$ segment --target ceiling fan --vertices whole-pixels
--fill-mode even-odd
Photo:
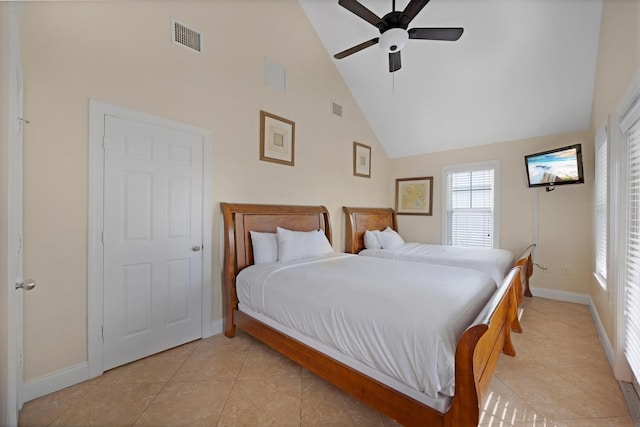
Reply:
[[[375,44],[379,44],[389,55],[389,72],[395,72],[401,68],[401,50],[409,39],[456,41],[460,38],[463,32],[463,28],[412,28],[407,30],[409,24],[430,0],[411,0],[402,13],[395,10],[395,0],[392,0],[392,11],[381,18],[372,12],[356,0],[339,0],[338,4],[378,28],[381,35],[336,54],[334,58],[341,59]]]

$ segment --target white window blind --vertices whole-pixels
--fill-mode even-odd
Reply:
[[[601,286],[606,289],[607,267],[607,181],[607,138],[605,130],[596,137],[595,154],[595,269],[594,273]]]
[[[636,378],[640,378],[640,119],[628,130],[628,181],[627,200],[628,228],[625,270],[625,307],[624,311],[626,320],[625,343],[625,354],[633,372]]]
[[[494,246],[495,222],[494,208],[495,200],[495,176],[493,168],[473,170],[445,170],[446,190],[445,189],[446,204],[445,225],[446,233],[445,244],[455,246],[480,247],[490,248]]]

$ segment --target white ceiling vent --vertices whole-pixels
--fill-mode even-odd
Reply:
[[[175,20],[172,20],[172,39],[174,44],[181,46],[196,52],[201,53],[201,36],[200,32],[181,23]]]

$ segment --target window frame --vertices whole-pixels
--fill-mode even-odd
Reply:
[[[450,197],[450,192],[448,186],[448,176],[452,173],[477,171],[486,170],[493,170],[493,219],[492,248],[500,248],[500,160],[491,160],[482,162],[464,163],[442,166],[442,245],[449,245],[448,239],[449,233],[448,212],[448,208]]]
[[[608,265],[609,261],[608,252],[610,247],[609,240],[609,233],[611,228],[609,222],[609,209],[610,205],[609,200],[610,193],[609,186],[609,161],[610,157],[608,152],[609,148],[608,127],[604,126],[597,133],[595,138],[594,151],[595,174],[594,183],[594,267],[593,275],[600,286],[605,292],[607,289]],[[604,144],[604,176],[601,176],[600,168],[601,164],[599,157],[600,150]],[[601,222],[599,221],[603,221],[604,227],[604,248],[600,248],[601,241],[598,237],[602,231],[599,229]],[[600,206],[599,190],[604,189],[604,206]],[[599,255],[604,251],[604,265],[599,263]],[[604,214],[604,219],[599,216]],[[602,178],[605,182],[600,182]],[[605,188],[598,188],[601,186]]]
[[[622,101],[611,118],[609,146],[610,183],[609,208],[610,221],[609,242],[609,262],[608,279],[615,318],[613,348],[614,375],[618,380],[630,382],[639,380],[634,374],[625,354],[627,343],[627,319],[625,312],[627,302],[626,293],[626,287],[627,277],[626,272],[628,223],[629,219],[628,210],[628,183],[629,175],[628,152],[629,142],[628,133],[631,128],[640,118],[640,70],[638,70]]]

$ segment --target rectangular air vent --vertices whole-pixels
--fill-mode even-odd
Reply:
[[[189,49],[196,52],[201,53],[201,36],[200,32],[181,23],[175,20],[172,20],[172,39],[174,43],[178,45]]]
[[[266,57],[264,59],[264,76],[265,84],[279,91],[284,92],[286,91],[286,68],[282,65]]]
[[[340,117],[342,117],[343,111],[342,105],[332,101],[331,103],[332,113],[334,115]]]

